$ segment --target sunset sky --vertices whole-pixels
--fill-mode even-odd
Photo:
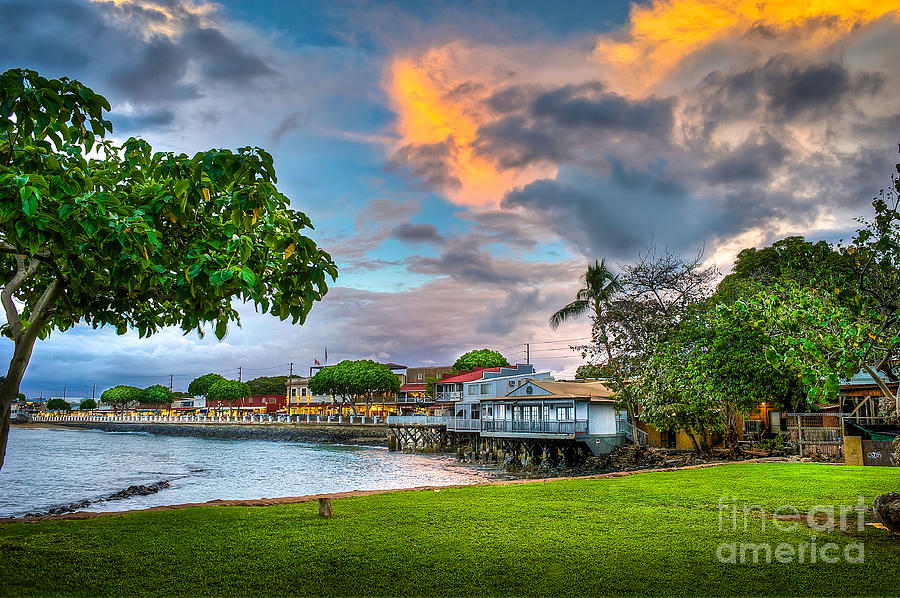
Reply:
[[[312,237],[336,258],[341,276],[302,328],[247,310],[222,342],[168,329],[150,339],[82,328],[57,334],[38,344],[21,389],[30,395],[84,397],[118,383],[146,386],[175,379],[176,391],[207,370],[246,378],[287,373],[290,361],[302,373],[328,348],[329,360],[369,358],[411,365],[446,364],[471,348],[500,348],[512,362],[525,361],[523,342],[530,342],[537,369],[569,377],[583,360],[565,346],[584,342],[590,331],[587,319],[550,331],[548,316],[573,297],[588,259],[625,264],[650,245],[703,257],[726,273],[740,248],[765,245],[792,233],[831,241],[847,235],[894,170],[900,134],[900,5],[897,0],[573,2],[365,2],[141,0],[0,0],[0,68],[29,67],[46,76],[73,76],[109,98],[115,139],[141,135],[159,149],[190,153],[216,147],[261,146],[273,153],[281,190],[316,224]],[[13,343],[0,343],[0,358],[9,359]]]

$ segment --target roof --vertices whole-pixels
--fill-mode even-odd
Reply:
[[[584,398],[598,402],[613,402],[615,394],[612,390],[599,382],[563,382],[536,380],[528,380],[528,383],[543,389],[551,395],[541,395],[511,396],[511,393],[506,396],[486,400],[495,400],[524,399],[528,398],[539,399],[549,396],[557,398]]]
[[[403,369],[407,369],[407,366],[398,364],[391,362],[380,364],[387,367],[392,370]]]
[[[400,389],[401,392],[422,391],[426,391],[426,384],[422,383],[421,384],[417,383],[408,383],[401,386]]]
[[[840,385],[842,387],[867,386],[876,386],[877,384],[875,380],[864,370],[859,372],[849,379],[841,380]],[[885,381],[887,385],[892,385],[897,384],[896,382]]]
[[[496,367],[492,368],[474,368],[472,371],[450,376],[447,376],[436,382],[440,384],[446,383],[469,382],[482,379],[483,377],[483,372],[500,372],[501,367]]]

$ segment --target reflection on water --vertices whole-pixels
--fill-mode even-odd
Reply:
[[[220,439],[158,436],[132,432],[113,433],[91,430],[47,428],[20,428],[12,426],[5,463],[0,473],[0,517],[18,516],[84,500],[96,500],[113,494],[129,486],[169,480],[172,486],[155,494],[90,505],[89,511],[114,511],[219,499],[253,499],[366,489],[385,489],[427,485],[476,483],[485,479],[486,473],[454,466],[454,458],[395,453],[379,448],[341,446],[245,439]]]

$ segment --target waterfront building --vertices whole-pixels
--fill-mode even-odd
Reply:
[[[487,368],[476,368],[471,371],[453,375],[446,375],[434,384],[435,401],[433,409],[436,414],[449,415],[458,419],[479,420],[481,411],[481,400],[505,395],[513,389],[525,383],[528,379],[543,380],[550,379],[550,372],[536,373],[533,364],[518,364],[514,366]]]
[[[428,380],[438,380],[445,376],[454,374],[452,366],[424,366],[422,367],[411,367],[406,370],[406,382],[401,386],[397,401],[397,405],[400,412],[405,414],[420,413],[427,413],[431,411],[434,405],[434,401],[428,393]]]
[[[482,398],[480,435],[484,438],[504,438],[558,440],[568,440],[585,444],[595,454],[604,454],[634,438],[625,413],[617,408],[614,393],[600,382],[563,382],[529,379],[511,389],[505,396]]]

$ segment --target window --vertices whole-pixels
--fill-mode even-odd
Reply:
[[[496,415],[495,419],[501,420],[506,419],[507,410],[506,409],[506,405],[500,404],[495,406],[495,415]]]
[[[291,391],[291,395],[292,397],[296,397],[297,395],[297,390],[296,388],[292,388]]]
[[[573,405],[568,407],[557,407],[557,421],[569,421],[574,420],[574,409]]]
[[[549,420],[550,418],[550,406],[545,404],[542,408],[542,412],[541,419],[545,420]]]
[[[514,388],[516,385],[516,381],[514,380],[510,380],[508,381],[508,385],[510,388]]]
[[[422,374],[421,372],[417,374],[417,378],[418,380],[422,380],[423,378],[423,372]]]
[[[492,393],[491,384],[481,384],[480,387],[480,394],[484,395],[488,395]]]
[[[470,385],[468,388],[468,394],[471,395],[476,395],[478,394],[479,386],[477,385]]]
[[[301,396],[306,396],[307,392],[307,388],[305,387],[304,386],[301,390]]]

